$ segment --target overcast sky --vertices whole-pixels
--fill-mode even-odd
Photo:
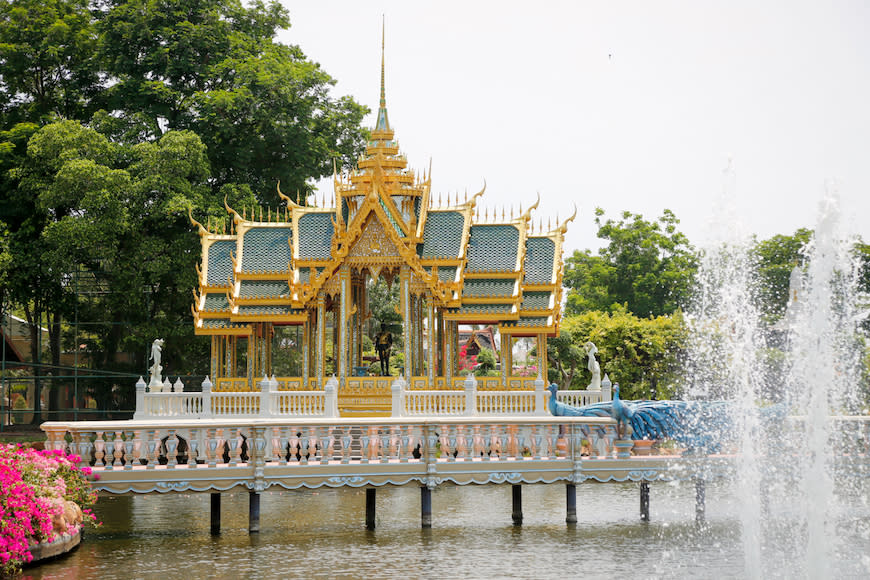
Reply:
[[[613,218],[626,209],[654,219],[667,207],[681,220],[680,228],[696,246],[705,242],[725,190],[744,229],[764,238],[815,225],[818,204],[830,182],[838,191],[850,231],[870,237],[870,2],[739,1],[459,2],[384,1],[324,2],[285,0],[293,25],[279,39],[298,46],[337,80],[336,95],[349,94],[374,111],[364,122],[370,128],[378,105],[382,14],[386,20],[386,88],[389,119],[411,168],[422,170],[433,164],[433,193],[476,192],[487,182],[483,206],[529,206],[539,191],[543,199],[537,216],[566,218],[575,202],[581,211],[566,236],[566,251],[598,247],[593,211],[599,205]],[[734,179],[722,177],[731,157]]]

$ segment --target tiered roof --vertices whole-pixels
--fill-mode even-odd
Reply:
[[[382,62],[381,97],[377,120],[365,152],[350,175],[334,176],[335,203],[329,207],[300,206],[279,191],[287,209],[249,217],[226,206],[232,217],[231,233],[212,231],[197,223],[202,241],[202,264],[199,274],[199,286],[192,309],[198,334],[251,334],[251,323],[303,324],[319,292],[333,297],[338,291],[338,269],[345,263],[376,276],[403,266],[410,267],[413,291],[423,293],[443,309],[446,319],[461,322],[499,324],[501,331],[516,335],[555,334],[558,328],[562,275],[561,246],[568,221],[532,233],[531,215],[537,204],[515,217],[481,215],[476,206],[486,187],[469,200],[449,199],[442,205],[430,196],[431,170],[419,176],[408,170],[406,157],[401,154],[387,115]]]

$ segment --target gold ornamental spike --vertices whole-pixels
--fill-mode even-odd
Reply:
[[[537,196],[536,202],[531,206],[528,209],[523,215],[522,211],[520,216],[523,220],[528,221],[531,217],[531,212],[539,207],[540,201],[540,194],[536,192]]]
[[[293,201],[290,197],[284,194],[280,189],[280,179],[277,184],[277,191],[280,199],[285,200],[287,207],[301,207],[297,203]],[[297,193],[297,200],[298,198],[298,191]]]
[[[208,230],[202,226],[199,222],[194,219],[192,215],[192,211],[191,207],[188,207],[188,212],[189,218],[192,224],[198,227],[199,236],[203,236],[209,234]]]
[[[505,209],[503,205],[502,208],[502,221],[505,221]]]
[[[560,232],[564,235],[567,231],[567,225],[575,219],[577,215],[578,211],[577,207],[575,202],[574,207],[574,212],[571,217],[570,217],[562,224],[559,227]]]
[[[267,218],[270,223],[272,221],[271,214],[271,206],[269,206],[267,212]]]

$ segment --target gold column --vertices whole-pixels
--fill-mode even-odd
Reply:
[[[433,301],[428,298],[427,303],[428,327],[427,331],[428,365],[427,373],[429,385],[428,389],[435,389],[436,358],[437,346],[438,342],[435,325],[435,311]]]

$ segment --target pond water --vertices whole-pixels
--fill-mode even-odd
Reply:
[[[765,523],[762,570],[745,569],[736,487],[725,481],[707,484],[706,525],[695,524],[694,486],[690,483],[651,484],[651,522],[639,520],[639,486],[635,484],[585,484],[577,486],[578,525],[565,525],[565,486],[560,484],[523,486],[523,526],[511,525],[511,486],[441,486],[432,493],[433,528],[420,528],[420,494],[418,486],[380,488],[377,494],[377,528],[365,531],[365,490],[344,488],[263,493],[261,501],[261,533],[247,533],[248,493],[223,494],[221,535],[210,536],[209,494],[175,494],[132,497],[101,497],[96,511],[104,525],[87,533],[81,547],[67,557],[25,570],[25,579],[133,578],[158,579],[327,578],[530,578],[600,577],[681,578],[807,577],[793,551],[803,542],[790,541],[789,535],[806,535],[806,529],[788,509],[770,513]],[[838,498],[848,509],[836,514],[838,536],[831,578],[870,577],[870,481],[864,479],[846,487],[849,496]]]

